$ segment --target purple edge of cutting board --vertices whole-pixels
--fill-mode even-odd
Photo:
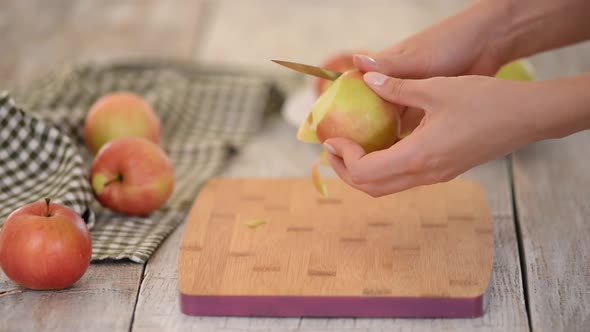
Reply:
[[[327,297],[313,296],[301,297],[279,296],[211,296],[189,295],[180,292],[180,304],[181,310],[184,314],[194,316],[237,316],[296,317],[300,316],[315,317],[361,317],[370,318],[384,317],[445,318],[471,318],[483,315],[484,309],[484,295],[471,298],[428,298],[406,297]]]

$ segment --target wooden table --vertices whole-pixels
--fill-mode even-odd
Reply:
[[[481,181],[485,187],[494,213],[496,249],[488,310],[484,317],[476,319],[296,319],[187,317],[179,312],[177,292],[177,255],[182,226],[170,235],[146,265],[124,262],[92,264],[86,275],[71,289],[53,292],[33,292],[17,287],[0,273],[0,331],[74,330],[79,331],[364,331],[590,331],[590,157],[590,132],[583,132],[564,139],[540,142],[516,152],[509,157],[492,161],[462,175]],[[362,47],[372,49],[385,47],[462,8],[468,1],[424,1],[368,0],[361,3],[350,0],[298,1],[277,0],[209,1],[203,0],[143,1],[1,0],[0,8],[0,88],[9,89],[14,84],[38,77],[57,66],[73,61],[116,59],[135,56],[161,56],[246,66],[273,72],[286,80],[293,77],[267,60],[272,58],[295,59],[316,64],[327,54],[342,49]],[[228,166],[221,175],[249,175],[266,176],[307,175],[318,149],[295,141],[295,130],[278,115],[266,122],[264,129]],[[531,58],[541,79],[570,75],[590,70],[590,44],[581,44]]]

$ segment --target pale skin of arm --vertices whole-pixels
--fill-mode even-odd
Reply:
[[[471,168],[504,155],[539,140],[564,137],[585,129],[590,129],[590,74],[548,81],[519,82],[496,79],[485,75],[493,75],[503,64],[516,59],[585,40],[590,38],[590,21],[585,13],[590,12],[590,1],[574,0],[559,1],[545,0],[486,0],[478,2],[459,13],[385,50],[371,55],[372,59],[361,56],[355,57],[355,65],[365,73],[365,82],[384,99],[407,107],[404,117],[405,125],[417,126],[411,134],[388,149],[367,154],[355,142],[342,138],[327,139],[323,144],[330,152],[328,159],[338,176],[350,185],[375,197],[391,194],[417,186],[449,181]]]

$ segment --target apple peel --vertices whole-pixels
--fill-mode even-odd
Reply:
[[[409,136],[412,132],[413,131],[407,131],[407,132],[400,134],[400,140],[405,138]]]
[[[319,162],[321,165],[328,166],[328,167],[331,166],[327,158],[327,156],[329,152],[325,149],[324,148],[320,154],[319,158]]]
[[[260,219],[254,219],[249,221],[245,224],[250,228],[255,228],[260,226],[267,223],[265,222],[267,221]]]
[[[311,172],[312,176],[312,180],[314,185],[317,190],[322,196],[327,197],[328,195],[327,185],[326,184],[322,179],[320,175],[319,168],[319,160],[318,162],[313,163]]]

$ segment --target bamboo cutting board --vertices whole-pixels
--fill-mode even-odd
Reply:
[[[179,284],[181,309],[186,315],[366,317],[474,317],[484,314],[485,294],[491,274],[493,255],[493,228],[486,196],[478,183],[466,180],[456,180],[446,183],[420,187],[390,196],[374,198],[351,188],[337,178],[326,180],[330,197],[322,197],[316,191],[308,178],[214,178],[203,187],[189,214],[180,247],[179,262]],[[266,222],[254,228],[247,224],[254,219]]]

